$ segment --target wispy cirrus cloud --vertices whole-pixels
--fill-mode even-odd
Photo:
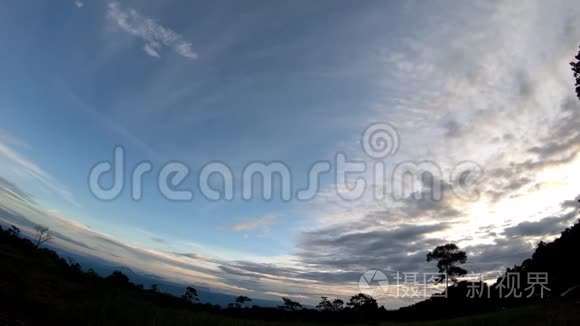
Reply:
[[[113,23],[124,31],[143,40],[145,43],[143,50],[150,56],[155,57],[160,57],[160,51],[165,47],[172,49],[178,54],[186,58],[194,60],[198,58],[198,54],[193,50],[192,43],[185,40],[183,36],[174,31],[169,28],[163,26],[151,18],[143,16],[133,8],[124,8],[117,2],[109,2],[107,10],[107,16]]]
[[[16,151],[4,142],[2,142],[2,137],[0,137],[0,158],[2,156],[17,168],[22,173],[34,179],[47,189],[57,194],[72,204],[78,207],[81,206],[75,199],[71,192],[66,189],[51,175],[36,164]],[[11,139],[17,139],[10,135]],[[19,140],[17,143],[21,143]]]
[[[144,51],[150,56],[159,58],[160,56],[159,52],[156,49],[152,44],[148,43],[144,45]]]
[[[15,184],[0,176],[0,192],[3,192],[5,196],[13,200],[19,201],[23,203],[34,204],[34,200],[30,194],[22,190],[17,186]]]

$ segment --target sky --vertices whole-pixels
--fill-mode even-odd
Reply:
[[[358,292],[359,277],[368,270],[415,272],[435,271],[435,267],[425,262],[426,252],[451,240],[469,253],[468,271],[492,275],[527,258],[539,240],[549,240],[575,222],[579,190],[580,108],[569,67],[580,41],[580,8],[572,1],[429,1],[315,1],[30,1],[8,2],[0,4],[0,66],[0,218],[7,224],[19,224],[27,233],[35,223],[50,226],[54,246],[183,283],[208,287],[215,291],[273,300],[283,296],[314,304],[321,295],[344,298]],[[242,198],[243,169],[253,162],[281,162],[290,169],[293,190],[306,187],[310,168],[318,161],[334,162],[339,153],[370,166],[380,161],[390,172],[401,162],[433,162],[442,170],[443,198],[376,198],[368,191],[354,200],[346,200],[336,191],[342,187],[330,173],[321,176],[315,198],[283,200],[276,185],[273,198]],[[100,200],[90,191],[89,174],[97,163],[112,160],[117,145],[124,149],[126,170],[123,191],[113,200]],[[222,162],[232,169],[233,200],[209,200],[202,195],[198,185],[199,171],[210,162]],[[387,157],[375,158],[362,151],[361,138],[367,126],[384,123],[396,130],[396,150]],[[161,194],[156,177],[169,162],[178,162],[190,168],[189,176],[171,189],[191,189],[192,200],[174,201]],[[470,185],[477,198],[459,198],[452,190],[459,181],[445,178],[461,162],[473,162],[483,173]],[[131,195],[131,169],[141,162],[150,162],[153,170],[144,176],[142,199],[134,200]],[[380,301],[390,308],[414,299],[387,297]],[[427,182],[418,182],[417,194],[430,190]],[[104,175],[102,187],[112,186],[112,175]],[[211,179],[212,188],[223,189],[219,179]],[[368,185],[376,188],[389,183],[380,181]],[[264,190],[258,186],[250,188],[260,195]]]

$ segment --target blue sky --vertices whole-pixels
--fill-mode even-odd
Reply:
[[[0,97],[0,174],[4,191],[0,201],[4,220],[16,224],[20,217],[48,225],[61,235],[56,244],[85,254],[123,262],[136,269],[228,292],[272,299],[283,294],[307,301],[325,294],[343,296],[354,291],[359,275],[370,268],[429,270],[423,262],[424,251],[446,238],[471,249],[473,268],[486,273],[522,261],[538,239],[550,237],[573,222],[570,205],[562,202],[578,196],[578,161],[580,108],[574,94],[568,65],[580,39],[580,12],[573,1],[510,3],[469,2],[295,1],[286,3],[267,1],[33,1],[0,4],[1,78]],[[451,199],[435,203],[375,201],[369,195],[350,203],[335,196],[333,178],[322,177],[320,195],[308,202],[255,199],[211,202],[199,195],[194,177],[183,183],[196,194],[192,202],[172,202],[159,195],[153,176],[146,177],[143,200],[135,203],[126,189],[115,201],[100,201],[90,193],[87,180],[92,165],[111,159],[116,144],[125,147],[128,167],[149,159],[157,172],[164,162],[181,161],[197,172],[206,162],[221,160],[238,172],[251,161],[282,161],[291,168],[296,187],[304,186],[309,167],[318,160],[331,160],[339,150],[353,159],[367,159],[358,146],[361,132],[372,122],[387,122],[396,127],[402,141],[397,155],[385,163],[390,166],[406,160],[433,160],[445,170],[466,159],[484,166],[485,176],[478,185],[480,200],[467,202]],[[123,256],[102,242],[103,236],[124,246]],[[65,240],[71,238],[87,244],[88,250]],[[14,198],[15,188],[31,196]]]

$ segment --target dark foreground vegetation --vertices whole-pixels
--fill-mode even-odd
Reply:
[[[184,296],[178,297],[160,292],[154,285],[150,290],[134,284],[122,273],[117,271],[103,278],[91,270],[83,270],[79,264],[64,259],[51,250],[38,246],[37,242],[21,237],[18,229],[14,227],[0,230],[0,317],[0,325],[43,325],[47,324],[104,325],[269,325],[289,323],[395,323],[428,320],[456,319],[437,322],[455,324],[479,324],[484,325],[501,323],[530,324],[576,324],[580,322],[579,275],[580,223],[566,229],[558,239],[549,243],[541,242],[530,259],[508,270],[511,275],[521,274],[519,288],[522,292],[529,286],[526,282],[528,273],[549,272],[547,287],[551,290],[540,296],[500,298],[501,277],[495,285],[480,285],[488,294],[470,299],[469,291],[474,287],[464,280],[449,285],[447,298],[433,297],[408,307],[390,311],[378,306],[374,299],[363,294],[354,295],[345,305],[341,300],[323,298],[317,309],[304,309],[299,303],[285,299],[279,308],[249,307],[249,298],[239,297],[229,308],[197,303],[197,294],[194,288],[184,288]]]

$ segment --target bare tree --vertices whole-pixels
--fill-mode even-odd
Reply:
[[[36,225],[35,228],[37,235],[35,244],[35,248],[38,248],[43,244],[53,239],[53,238],[49,233],[49,228],[45,226],[40,225]]]

